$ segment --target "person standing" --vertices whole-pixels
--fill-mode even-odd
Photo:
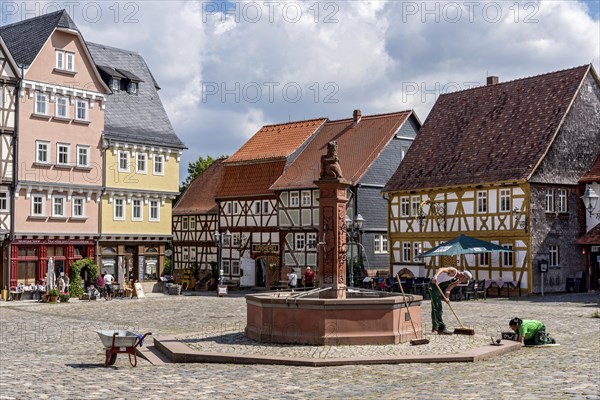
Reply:
[[[469,271],[459,271],[453,267],[442,267],[437,270],[428,287],[431,300],[432,333],[437,334],[446,335],[451,333],[446,330],[446,326],[442,318],[443,311],[442,306],[442,299],[448,303],[452,289],[460,283],[467,283],[473,277]]]
[[[297,285],[297,276],[294,269],[293,270],[292,268],[291,273],[287,274],[288,278],[288,287],[292,289],[295,289]]]
[[[303,282],[305,287],[310,287],[314,286],[314,273],[311,268],[312,267],[307,267],[304,273],[304,282]]]
[[[109,273],[106,270],[104,273],[104,280],[105,288],[109,297],[109,299],[112,295],[113,294],[112,285],[114,281],[114,277]]]

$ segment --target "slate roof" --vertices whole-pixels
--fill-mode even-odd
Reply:
[[[584,235],[577,240],[576,243],[582,245],[600,245],[600,224],[597,224],[597,225]]]
[[[26,68],[31,64],[55,28],[65,28],[79,30],[71,18],[65,10],[61,10],[55,12],[28,19],[0,27],[0,33],[13,57],[18,64]]]
[[[552,142],[554,135],[591,66],[585,65],[579,67],[443,95],[439,97],[406,156],[395,173],[385,187],[384,191],[394,191],[489,183],[498,181],[525,180],[530,176]]]
[[[338,156],[343,177],[352,184],[356,184],[376,159],[402,125],[411,115],[413,111],[403,111],[395,113],[367,116],[363,116],[355,126],[353,118],[327,122],[315,137],[289,166],[279,179],[271,186],[271,190],[279,190],[305,188],[316,188],[314,181],[319,179],[321,155],[326,153],[327,145],[331,140],[336,140],[338,144]]]
[[[105,126],[104,133],[105,137],[113,140],[150,145],[165,146],[182,149],[186,147],[177,136],[171,124],[157,92],[153,78],[142,56],[136,52],[88,42],[88,47],[96,65],[113,69],[122,74],[127,71],[133,74],[144,82],[139,85],[137,94],[130,94],[125,91],[121,91],[108,96],[105,112]]]
[[[600,152],[594,164],[590,170],[585,174],[584,174],[580,180],[581,183],[587,183],[600,182]]]
[[[285,167],[286,163],[286,159],[273,161],[245,163],[237,164],[229,164],[225,163],[224,175],[216,195],[217,198],[233,197],[235,198],[242,197],[272,195],[274,194],[270,189],[271,185],[279,178]]]
[[[224,162],[229,163],[274,159],[287,157],[293,153],[312,136],[314,132],[326,122],[327,118],[316,119],[264,126],[237,151]]]
[[[215,200],[215,195],[223,177],[224,168],[223,167],[223,159],[217,160],[202,173],[193,180],[181,196],[176,204],[173,208],[173,215],[204,214],[218,214],[218,206]]]

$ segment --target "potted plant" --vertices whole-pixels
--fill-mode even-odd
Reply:
[[[63,293],[59,296],[61,304],[62,303],[65,302],[69,302],[70,297],[69,294],[65,293]]]
[[[57,288],[52,288],[48,293],[49,302],[54,303],[56,303],[58,299],[60,294]]]

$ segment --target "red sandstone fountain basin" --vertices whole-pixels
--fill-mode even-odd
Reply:
[[[246,296],[247,314],[246,336],[259,342],[272,343],[325,345],[399,344],[422,336],[420,313],[421,296],[407,296],[410,311],[416,330],[416,337],[411,325],[403,295],[368,291],[368,292],[349,289],[345,299],[327,298],[320,298],[318,293],[305,295],[297,292],[284,292],[253,294]]]

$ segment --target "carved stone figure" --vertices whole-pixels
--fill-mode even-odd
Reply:
[[[342,179],[342,172],[339,164],[339,160],[337,154],[337,141],[330,141],[327,146],[327,153],[321,156],[321,170],[320,179]]]

